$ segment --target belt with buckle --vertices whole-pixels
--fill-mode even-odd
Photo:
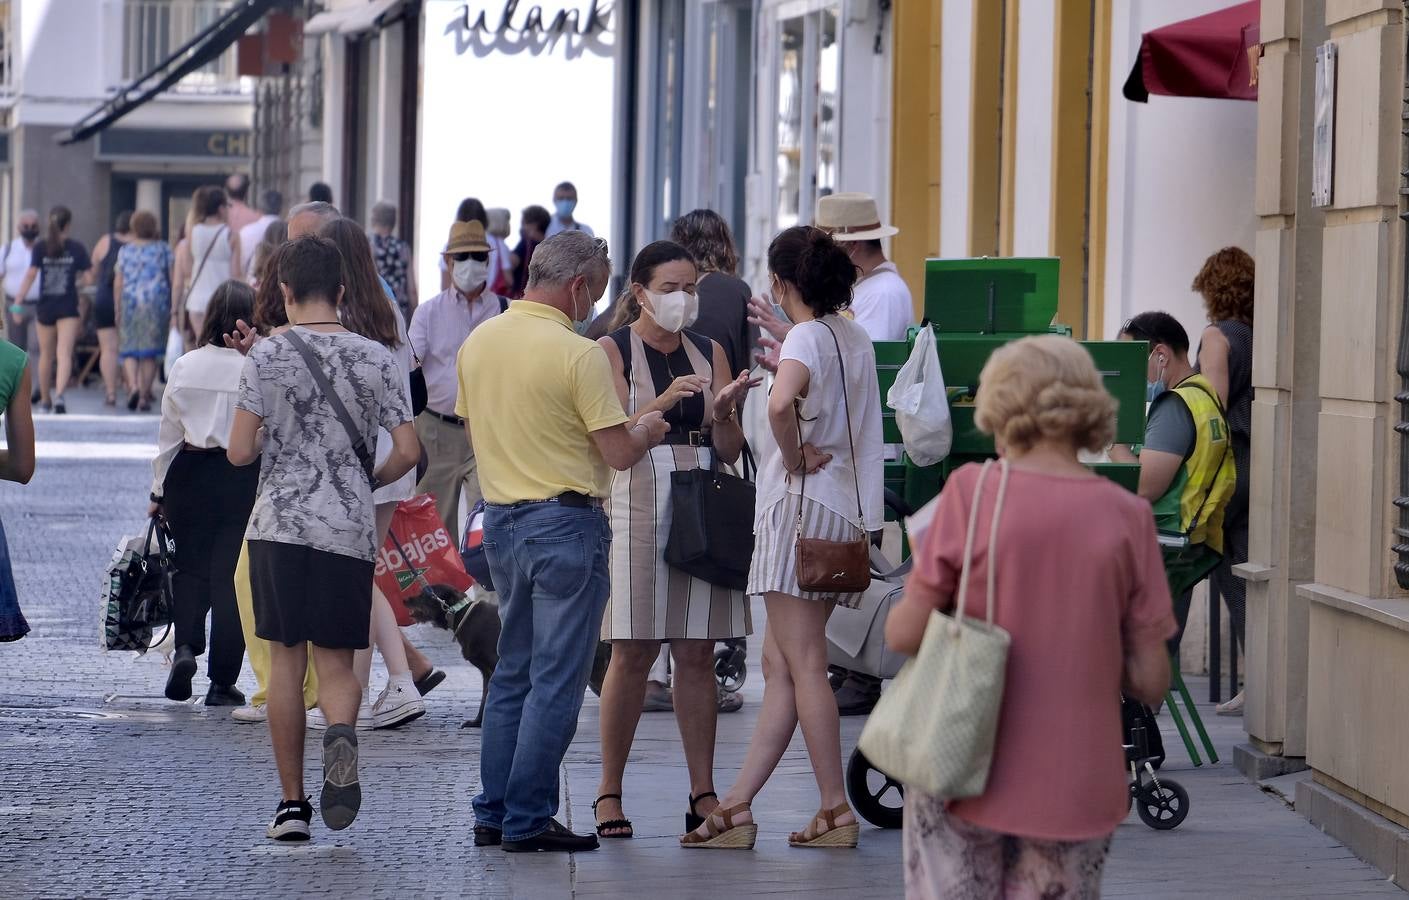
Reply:
[[[664,445],[676,445],[698,447],[712,447],[712,440],[710,432],[701,430],[671,429],[660,443]]]
[[[465,420],[457,416],[444,414],[436,411],[427,407],[423,412],[449,424],[461,427],[465,425]]]
[[[602,508],[603,500],[580,492],[570,491],[558,495],[554,497],[538,500],[528,500],[507,504],[507,508],[513,509],[542,504],[555,503],[568,508]]]

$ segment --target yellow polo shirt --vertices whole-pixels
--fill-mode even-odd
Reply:
[[[600,345],[576,334],[567,315],[541,303],[520,300],[476,328],[462,346],[457,356],[458,394],[455,414],[469,421],[481,489],[487,502],[498,504],[547,499],[569,491],[605,499],[610,487],[610,473],[588,433],[628,421],[617,393],[608,359]]]

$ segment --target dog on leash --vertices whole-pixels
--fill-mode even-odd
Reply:
[[[462,722],[462,728],[476,728],[481,725],[490,679],[498,661],[497,647],[501,626],[496,606],[484,600],[468,597],[445,585],[430,585],[419,594],[404,601],[409,614],[418,623],[429,623],[440,629],[451,631],[460,648],[463,658],[480,672],[482,680],[482,692],[478,711],[474,718]]]

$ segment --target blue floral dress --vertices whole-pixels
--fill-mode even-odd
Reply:
[[[116,271],[122,275],[123,283],[119,337],[119,355],[123,358],[156,358],[165,353],[171,313],[172,293],[170,276],[173,259],[172,249],[165,242],[154,241],[141,245],[131,243],[123,247],[118,256]]]

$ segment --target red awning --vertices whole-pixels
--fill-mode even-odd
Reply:
[[[1260,55],[1259,34],[1260,1],[1252,0],[1228,8],[1152,30],[1143,35],[1137,59],[1123,90],[1124,96],[1131,101],[1147,102],[1150,94],[1221,99],[1257,100],[1257,60]]]

